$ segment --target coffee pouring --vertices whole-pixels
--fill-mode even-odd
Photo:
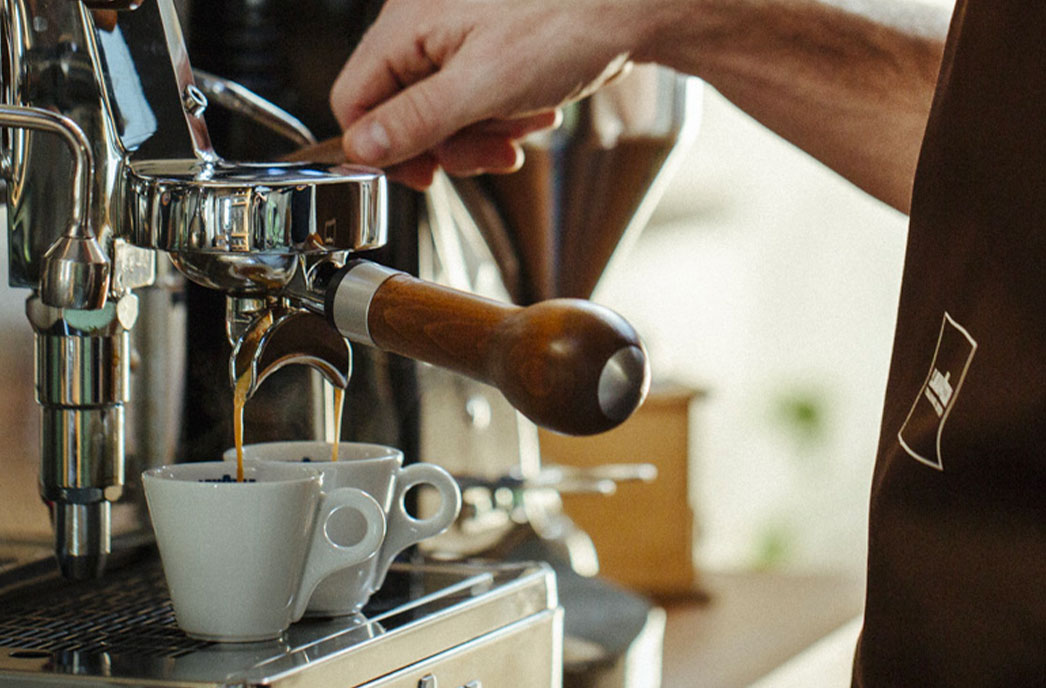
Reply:
[[[195,76],[172,0],[138,3],[4,0],[2,22],[9,50],[0,112],[11,241],[8,254],[11,285],[31,289],[26,311],[36,337],[37,398],[42,412],[40,494],[52,508],[57,558],[65,575],[76,579],[97,576],[111,551],[111,510],[125,491],[126,418],[130,396],[131,330],[142,315],[138,291],[156,283],[168,259],[188,280],[228,294],[229,337],[235,345],[245,323],[282,309],[316,314],[329,321],[341,336],[455,370],[494,385],[536,422],[567,433],[597,432],[621,423],[642,400],[650,377],[642,344],[630,325],[610,311],[584,302],[566,301],[520,309],[429,284],[374,263],[348,263],[349,254],[382,246],[386,240],[387,186],[380,170],[322,162],[230,162],[214,151],[204,116],[209,105],[246,108],[303,143],[309,141],[291,117],[208,75]],[[300,334],[301,344],[282,361],[331,368],[311,353],[312,335]],[[52,179],[65,160],[75,173],[72,192],[56,195]],[[253,376],[248,398],[263,377]]]
[[[129,332],[139,317],[137,290],[155,283],[163,253],[189,278],[232,292],[272,290],[293,274],[302,253],[322,254],[380,245],[384,240],[384,177],[379,171],[338,165],[229,163],[214,152],[203,116],[208,100],[195,82],[174,5],[168,0],[128,3],[6,0],[1,7],[6,56],[1,115],[10,244],[8,254],[11,284],[32,290],[25,308],[36,337],[37,400],[42,408],[40,494],[51,507],[57,557],[64,574],[72,578],[93,577],[102,571],[111,548],[111,507],[124,493],[125,438],[131,358]],[[55,193],[54,176],[66,164],[72,173],[71,193]],[[97,9],[105,10],[104,22],[95,23]]]
[[[385,516],[386,534],[376,555],[357,565],[331,574],[317,585],[305,613],[315,616],[341,616],[358,612],[368,600],[382,585],[395,558],[408,547],[441,533],[458,517],[461,506],[461,492],[456,481],[446,470],[432,463],[420,462],[403,465],[403,452],[395,448],[371,443],[303,441],[253,443],[242,448],[249,465],[255,467],[270,463],[295,467],[304,474],[319,473],[324,490],[351,488],[360,489],[375,500]],[[406,504],[408,492],[415,488],[424,488],[434,492],[439,505],[424,517],[417,517],[408,512]],[[346,540],[355,540],[353,528],[335,526],[331,529],[337,537],[339,530],[346,530]],[[236,450],[228,450],[223,458],[230,464],[238,459]]]
[[[146,470],[143,478],[164,571],[179,626],[192,637],[225,642],[253,642],[277,638],[303,615],[316,587],[327,577],[373,559],[385,537],[385,517],[373,497],[351,486],[322,490],[319,473],[277,463],[251,463],[246,482],[231,481],[226,462],[194,462]],[[353,526],[346,539],[334,534],[339,522],[349,520]]]

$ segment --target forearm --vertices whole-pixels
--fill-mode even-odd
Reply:
[[[554,123],[554,110],[600,87],[627,60],[657,62],[703,78],[747,112],[883,201],[907,211],[915,166],[940,64],[949,11],[917,0],[530,0],[523,2],[464,0],[389,0],[334,84],[331,97],[333,111],[344,129],[344,150],[351,160],[384,167],[406,162],[427,173],[413,176],[415,185],[423,187],[437,166],[462,175],[485,170],[509,171],[519,164],[518,138],[527,131]],[[506,124],[520,131],[506,133]]]
[[[900,0],[670,0],[664,2],[643,48],[633,56],[638,60],[655,61],[701,77],[742,109],[871,194],[907,213],[916,163],[940,64],[950,9]]]

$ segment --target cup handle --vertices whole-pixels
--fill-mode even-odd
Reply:
[[[432,463],[417,463],[402,468],[397,472],[392,503],[389,510],[387,536],[381,549],[375,575],[375,589],[380,587],[394,558],[407,547],[443,531],[457,518],[461,507],[461,495],[459,486],[452,476],[442,468]],[[406,512],[404,498],[409,489],[419,485],[429,485],[440,493],[440,506],[435,514],[425,519],[416,519]]]
[[[333,490],[323,496],[313,528],[307,559],[295,603],[293,620],[297,622],[302,617],[314,590],[323,579],[336,571],[362,563],[378,553],[386,534],[386,522],[382,507],[368,494],[355,488],[346,487]],[[327,524],[334,513],[343,509],[351,509],[362,517],[365,525],[365,532],[357,543],[344,547],[334,542],[327,533]]]

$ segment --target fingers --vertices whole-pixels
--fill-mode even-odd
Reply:
[[[528,55],[526,46],[508,49],[519,42],[519,26],[532,26],[549,12],[538,5],[517,6],[515,19],[502,17],[505,8],[492,4],[442,0],[386,2],[379,16],[350,57],[332,87],[330,103],[343,132],[343,148],[352,161],[385,168],[412,159],[428,151],[446,159],[452,169],[481,163],[485,169],[501,169],[516,162],[518,146],[497,139],[520,139],[529,132],[555,125],[557,114],[550,108],[563,101],[558,89],[546,98],[540,80],[532,76],[513,84],[518,72],[538,71],[528,59],[499,60],[506,53]],[[468,134],[484,135],[470,146],[449,140],[474,125],[479,127]],[[474,149],[473,158],[462,157],[470,147]]]
[[[451,175],[460,176],[471,176],[487,172],[498,173],[508,173],[516,171],[522,166],[524,158],[522,149],[517,141],[502,136],[471,134],[455,136],[436,149],[436,158],[441,166]]]
[[[433,148],[463,128],[487,117],[484,112],[462,104],[468,101],[467,90],[454,70],[446,69],[430,76],[393,96],[349,125],[343,139],[346,152],[354,160],[381,167],[397,163]]]
[[[332,87],[330,102],[335,115],[344,130],[341,145],[348,160],[386,169],[389,178],[417,189],[428,185],[439,166],[454,175],[513,171],[522,164],[522,151],[518,141],[530,133],[558,125],[559,113],[553,109],[534,111],[519,117],[496,119],[492,115],[517,109],[504,103],[504,76],[498,77],[489,69],[491,45],[503,45],[501,40],[480,41],[480,54],[476,56],[476,41],[463,46],[477,17],[473,6],[465,17],[447,18],[454,13],[441,7],[404,2],[386,3],[379,18],[363,38]],[[418,21],[419,8],[425,9],[423,17],[434,13],[442,19],[436,22]]]
[[[562,116],[558,109],[518,118],[488,120],[470,126],[452,136],[436,148],[436,157],[442,167],[450,174],[458,176],[468,176],[484,173],[508,173],[516,171],[523,165],[524,157],[519,141],[530,133],[558,126]]]
[[[423,191],[431,185],[439,165],[435,157],[429,154],[424,154],[417,157],[392,166],[385,170],[388,179],[405,185],[417,191]]]
[[[401,24],[395,18],[386,21],[388,14],[394,11],[388,3],[376,23],[368,30],[342,69],[332,86],[330,97],[331,108],[342,129],[347,128],[376,105],[438,70],[438,66],[403,27],[392,33],[384,28],[391,21],[393,25]]]
[[[560,110],[549,110],[518,118],[487,120],[469,126],[418,155],[385,167],[388,178],[420,191],[431,184],[434,173],[440,166],[454,176],[470,176],[485,173],[510,173],[522,166],[524,158],[519,141],[530,133],[558,126],[562,118]],[[360,158],[356,150],[345,145],[345,155],[351,161],[375,164]]]
[[[417,18],[418,4],[389,2],[347,62],[333,85],[330,100],[333,112],[345,132],[344,147],[350,158],[371,165],[386,167],[420,155],[465,126],[488,117],[482,111],[482,99],[475,92],[480,73],[474,66],[455,64],[453,60],[468,34],[468,23],[448,22],[420,29]],[[415,34],[409,26],[422,33]]]
[[[385,168],[386,178],[422,192],[432,184],[436,171],[441,167],[449,174],[456,176],[471,176],[484,173],[508,173],[516,170],[523,164],[523,154],[518,142],[498,136],[473,135],[452,138],[431,153],[426,153]]]
[[[472,132],[476,133],[500,135],[515,139],[522,139],[527,135],[534,132],[558,127],[562,120],[562,112],[558,109],[537,112],[520,117],[505,119],[492,119],[477,123],[466,128],[463,132]]]

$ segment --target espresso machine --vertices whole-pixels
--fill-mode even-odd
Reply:
[[[30,322],[32,367],[13,365],[10,399],[0,400],[17,427],[5,457],[0,532],[0,684],[32,679],[42,684],[474,686],[527,675],[526,685],[560,685],[563,655],[563,615],[551,566],[504,555],[523,533],[558,543],[577,570],[594,572],[584,538],[556,508],[559,490],[607,490],[607,475],[573,475],[541,465],[535,423],[573,434],[599,432],[622,422],[641,402],[650,379],[644,350],[630,326],[610,311],[579,301],[538,302],[553,296],[587,297],[621,235],[641,225],[666,158],[680,137],[678,108],[658,111],[662,148],[619,204],[611,233],[583,284],[561,288],[539,261],[577,250],[519,248],[530,219],[520,198],[553,194],[564,179],[441,181],[425,196],[387,185],[380,172],[319,159],[291,163],[283,157],[331,133],[324,76],[308,80],[321,96],[281,84],[265,46],[293,35],[295,47],[315,34],[267,31],[264,3],[226,3],[176,4],[162,0],[4,0],[2,12],[2,170],[6,194],[8,279]],[[459,476],[467,504],[460,523],[412,561],[400,564],[360,617],[297,624],[279,643],[232,649],[189,640],[176,629],[155,557],[137,474],[151,465],[213,457],[230,443],[231,377],[250,377],[247,441],[332,436],[332,388],[347,389],[343,438],[394,443],[411,459],[439,462]],[[580,130],[627,138],[627,127],[600,131],[599,101],[577,108],[564,131],[527,142],[530,160],[562,160],[563,137],[593,149]],[[349,42],[355,40],[381,4],[315,2],[297,7],[302,22],[312,7],[351,22],[327,24]],[[315,60],[302,50],[292,68],[316,72]],[[566,223],[558,217],[539,224],[545,237]],[[574,226],[608,218],[572,213]],[[335,71],[347,53],[322,61]]]

